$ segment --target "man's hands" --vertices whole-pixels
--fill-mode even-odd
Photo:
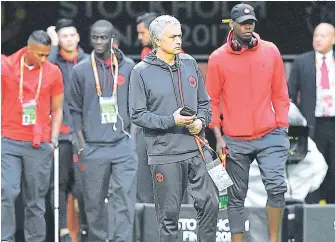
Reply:
[[[51,26],[47,28],[47,33],[51,39],[52,45],[57,46],[58,46],[59,40],[58,35],[55,29],[57,27],[53,26]]]
[[[195,115],[191,116],[182,116],[180,113],[180,111],[183,109],[181,108],[180,108],[176,110],[173,114],[174,119],[177,126],[186,126],[192,123],[193,123],[194,119],[196,118]]]
[[[199,134],[202,129],[203,124],[201,120],[199,119],[197,119],[193,121],[194,122],[186,126],[188,129],[190,133],[190,134],[195,135]]]
[[[216,150],[217,154],[218,153],[220,158],[224,156],[225,154],[226,144],[222,137],[219,139],[217,139]]]
[[[279,126],[281,127],[278,127],[278,129],[286,133],[287,135],[288,133],[288,128],[283,126]]]
[[[77,143],[76,147],[78,151],[78,155],[81,155],[82,151],[83,152],[85,144],[85,141],[83,133],[80,129],[79,131],[76,131],[77,139]]]
[[[189,130],[190,134],[195,135],[199,134],[203,127],[203,124],[201,120],[196,118],[196,116],[195,115],[191,116],[184,116],[180,114],[180,112],[182,109],[183,108],[178,108],[173,114],[174,119],[177,126],[187,126],[185,127]]]
[[[225,153],[226,147],[226,143],[222,137],[221,131],[219,127],[215,127],[213,128],[217,143],[216,146],[216,151],[219,155],[220,159]]]
[[[52,151],[55,151],[56,147],[51,143],[49,143],[50,147],[51,147]]]

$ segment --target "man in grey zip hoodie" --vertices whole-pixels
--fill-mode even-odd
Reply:
[[[79,161],[82,173],[83,192],[88,226],[88,242],[103,242],[107,241],[120,242],[126,242],[131,241],[133,220],[134,220],[136,196],[136,175],[138,163],[135,146],[129,135],[130,121],[128,106],[128,92],[130,72],[134,66],[134,62],[123,54],[119,49],[113,48],[114,55],[111,54],[111,42],[113,25],[105,20],[99,20],[93,24],[91,32],[91,42],[94,49],[91,56],[74,67],[72,74],[72,83],[70,91],[71,99],[69,106],[75,129],[79,137],[80,149],[80,157]],[[118,62],[118,77],[114,80],[117,70]],[[115,90],[114,82],[118,82]]]
[[[183,196],[189,182],[191,189],[190,194],[194,199],[194,206],[198,213],[198,241],[205,242],[216,242],[216,228],[219,204],[218,197],[218,191],[206,170],[205,163],[199,151],[197,144],[193,135],[203,136],[205,128],[211,120],[210,101],[198,65],[192,57],[186,54],[179,54],[181,49],[181,26],[179,21],[172,16],[162,15],[151,22],[149,29],[150,34],[154,46],[156,50],[145,57],[143,61],[136,65],[131,73],[130,94],[130,110],[133,123],[143,128],[144,135],[148,151],[148,161],[151,168],[154,187],[155,206],[159,228],[159,242],[171,242],[176,241],[177,237],[179,213]],[[196,110],[196,116],[188,117],[180,115],[180,110],[184,105]]]
[[[72,144],[75,140],[75,135],[69,110],[68,103],[70,99],[69,94],[70,82],[71,84],[70,74],[74,66],[89,56],[78,46],[80,38],[74,23],[72,20],[64,19],[60,19],[56,24],[56,26],[51,26],[46,30],[51,39],[52,43],[51,49],[48,60],[58,66],[63,75],[64,89],[63,120],[59,137],[59,216],[60,242],[71,242],[69,231],[67,228],[67,196],[69,189],[73,191],[77,191],[75,195],[78,200],[79,208],[79,217],[80,229],[82,233],[86,225],[86,221],[81,193],[79,172],[78,166],[74,166],[73,158],[74,152],[74,148]],[[76,190],[73,185],[75,179],[76,181]],[[76,179],[73,178],[75,172],[76,174]],[[83,242],[81,239],[79,242]]]

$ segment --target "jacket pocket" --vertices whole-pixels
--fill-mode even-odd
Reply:
[[[155,145],[157,145],[157,135],[156,135],[151,132],[144,130],[143,131],[144,141],[145,141],[147,148],[147,152],[149,155],[152,153],[152,149],[153,150]]]
[[[151,149],[149,154],[152,155],[173,155],[187,153],[194,151],[198,149],[197,145],[193,136],[187,133],[183,133],[176,131],[178,132],[175,132],[161,133],[156,136],[152,142],[152,149]],[[182,127],[177,127],[177,129],[178,129]]]

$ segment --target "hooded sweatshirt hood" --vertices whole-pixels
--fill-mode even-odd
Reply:
[[[185,126],[176,126],[174,121],[173,114],[177,109],[186,105],[197,112],[197,117],[205,120],[206,124],[210,122],[211,114],[209,107],[210,100],[204,86],[204,82],[198,66],[194,58],[186,54],[182,54],[176,55],[176,60],[174,65],[170,65],[156,57],[156,51],[153,51],[144,57],[143,61],[136,65],[132,71],[130,91],[130,110],[133,123],[143,128],[143,131],[147,146],[148,160],[148,164],[164,164],[186,160],[197,155],[199,151],[194,138]],[[200,136],[205,133],[201,131]]]
[[[143,61],[148,64],[158,66],[164,70],[168,71],[171,69],[172,71],[176,71],[180,65],[181,64],[180,61],[179,55],[176,55],[176,60],[174,65],[170,65],[160,59],[156,56],[157,52],[155,50],[151,52],[144,57]]]
[[[228,45],[227,48],[228,52],[234,54],[239,55],[246,51],[253,51],[257,49],[261,44],[261,39],[259,35],[255,32],[252,33],[253,36],[258,40],[258,44],[254,47],[250,49],[246,48],[241,48],[241,50],[240,51],[236,51],[232,49],[231,44],[234,37],[234,32],[232,30],[228,33],[227,40]]]

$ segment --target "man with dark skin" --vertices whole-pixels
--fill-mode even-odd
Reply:
[[[53,150],[58,147],[58,137],[62,121],[63,91],[63,84],[62,75],[59,69],[47,60],[50,50],[51,40],[45,31],[37,30],[30,35],[27,46],[7,58],[5,65],[1,67],[2,95],[1,154],[1,222],[2,230],[1,241],[14,241],[15,227],[15,201],[20,191],[22,179],[23,185],[23,196],[25,203],[25,242],[44,242],[46,235],[46,226],[44,217],[45,211],[45,200],[49,187],[53,161]],[[29,123],[24,122],[24,116],[28,116]],[[50,123],[50,109],[51,111],[51,126]]]
[[[60,242],[67,242],[71,241],[70,235],[67,226],[67,201],[68,195],[71,191],[78,200],[79,212],[80,234],[84,236],[87,226],[81,192],[80,179],[80,173],[79,168],[73,157],[76,153],[72,144],[75,144],[76,140],[76,136],[73,132],[72,122],[68,106],[69,99],[70,99],[68,90],[69,90],[71,81],[69,76],[74,66],[89,56],[78,46],[80,37],[74,22],[68,19],[59,19],[55,26],[48,27],[47,32],[51,39],[52,45],[50,55],[48,56],[48,60],[58,66],[62,72],[65,91],[63,109],[63,121],[60,132],[59,141],[59,216],[60,238]],[[76,181],[74,186],[74,180]]]
[[[130,73],[134,65],[133,61],[127,57],[118,49],[112,48],[111,41],[113,34],[113,25],[105,20],[99,20],[93,24],[91,31],[91,42],[94,49],[91,56],[74,67],[72,74],[70,93],[71,98],[69,106],[75,129],[79,138],[79,161],[82,173],[83,194],[88,225],[88,242],[103,242],[107,241],[120,242],[126,242],[131,241],[133,222],[135,212],[136,192],[137,157],[134,144],[130,136],[130,120],[128,108],[128,90]],[[110,117],[107,121],[103,118],[105,114]]]
[[[268,197],[266,209],[268,221],[269,242],[277,242],[281,220],[281,213],[285,203],[284,194],[287,190],[285,179],[285,166],[288,156],[289,143],[287,131],[288,123],[289,100],[283,62],[279,50],[273,43],[260,39],[259,35],[254,32],[256,20],[254,9],[249,4],[238,4],[231,11],[230,31],[228,35],[227,42],[212,53],[209,58],[206,85],[211,101],[211,108],[214,113],[210,127],[214,129],[217,142],[217,152],[221,155],[228,147],[227,162],[227,171],[234,183],[228,190],[228,213],[233,242],[244,242],[244,202],[247,192],[250,165],[255,158],[259,165]],[[223,121],[220,120],[220,113],[221,109],[223,114]],[[221,127],[224,134],[222,138]]]

